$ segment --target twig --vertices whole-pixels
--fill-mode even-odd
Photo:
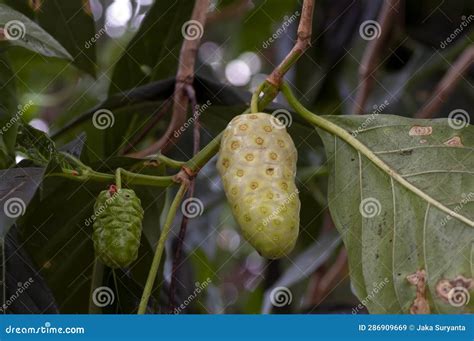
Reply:
[[[148,302],[151,295],[158,271],[161,259],[167,238],[171,230],[173,221],[175,217],[177,210],[185,193],[187,189],[187,185],[184,183],[182,183],[169,209],[158,243],[156,247],[155,254],[149,272],[143,293],[139,305],[138,314],[144,314],[148,305]]]
[[[380,35],[378,38],[371,40],[368,44],[363,56],[359,70],[359,74],[360,84],[358,89],[352,112],[355,114],[362,114],[364,111],[368,97],[372,89],[375,80],[374,78],[374,74],[377,68],[377,62],[392,30],[396,17],[400,10],[400,0],[389,0],[385,1],[377,21],[380,22]]]
[[[253,95],[252,112],[258,112],[260,108],[264,108],[277,96],[285,74],[290,69],[309,47],[311,43],[313,13],[315,5],[315,0],[304,0],[302,8],[302,13],[298,28],[297,39],[292,49],[283,60],[272,72],[263,83],[257,89]],[[254,102],[258,100],[258,104]]]
[[[195,62],[198,49],[201,40],[199,36],[195,39],[184,39],[180,54],[178,71],[177,71],[175,88],[173,98],[173,110],[170,123],[166,131],[160,139],[148,147],[134,154],[137,157],[143,157],[155,153],[159,150],[165,151],[176,139],[174,132],[185,123],[188,106],[188,100],[185,88],[193,83]],[[206,20],[207,12],[210,4],[210,0],[196,0],[191,19],[200,23],[200,36],[202,36]]]
[[[187,229],[188,219],[187,215],[183,215],[177,242],[176,249],[173,261],[171,282],[169,291],[170,305],[169,309],[171,314],[174,310],[175,306],[175,301],[176,285],[179,267],[181,266],[181,259],[182,249]],[[200,126],[197,102],[194,90],[191,86],[187,86],[186,89],[187,95],[191,103],[193,110],[194,119],[193,136],[193,156],[199,153],[200,145]],[[195,189],[195,179],[194,176],[191,180],[187,196],[187,198],[193,198]]]
[[[470,66],[474,64],[474,47],[468,47],[454,63],[438,84],[427,103],[416,113],[415,117],[420,118],[430,118],[439,111],[441,107],[453,91],[458,83],[469,69]]]
[[[315,0],[304,0],[302,8],[302,13],[298,28],[297,37],[297,41],[292,49],[284,59],[272,72],[267,78],[267,82],[278,88],[279,88],[286,73],[309,47],[311,43],[313,12],[314,12]]]

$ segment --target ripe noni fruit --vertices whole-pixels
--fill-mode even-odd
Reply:
[[[291,138],[282,124],[274,117],[265,113],[255,113],[236,116],[228,125],[224,132],[220,147],[217,168],[222,178],[225,192],[232,209],[233,214],[241,228],[244,238],[264,257],[272,259],[279,258],[287,254],[294,248],[299,232],[299,221],[300,201],[294,179],[296,171],[297,151]]]

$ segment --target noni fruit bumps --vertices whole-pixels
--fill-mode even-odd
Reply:
[[[96,255],[103,263],[112,268],[120,268],[128,266],[137,258],[141,235],[142,227],[142,223],[144,212],[141,206],[141,202],[132,189],[118,189],[112,185],[109,190],[102,191],[99,195],[94,206],[94,210],[96,217],[93,227],[93,235],[94,247]]]
[[[222,178],[225,192],[232,209],[234,216],[241,228],[244,238],[264,257],[272,259],[279,258],[287,254],[294,248],[299,232],[299,220],[300,202],[297,189],[294,181],[296,170],[297,152],[293,142],[283,125],[273,116],[263,113],[239,115],[230,122],[224,132],[220,148],[217,168]]]

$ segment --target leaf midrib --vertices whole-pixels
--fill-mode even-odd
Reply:
[[[470,227],[474,227],[474,221],[452,210],[423,191],[414,185],[393,169],[381,159],[371,150],[368,147],[353,136],[345,129],[320,116],[316,116],[308,111],[311,115],[309,118],[314,125],[343,140],[371,161],[375,165],[401,185],[431,205],[464,223]]]

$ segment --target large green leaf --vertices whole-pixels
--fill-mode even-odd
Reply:
[[[62,45],[73,57],[73,63],[80,69],[85,71],[94,76],[96,73],[96,53],[95,42],[97,38],[92,14],[88,5],[88,1],[78,0],[58,1],[60,0],[44,0],[38,3],[38,7],[34,9],[28,4],[32,2],[28,0],[7,0],[6,2],[12,7],[38,22],[40,26],[44,29]]]
[[[357,295],[372,313],[395,313],[422,312],[424,304],[429,304],[431,313],[458,313],[474,311],[472,303],[467,305],[454,301],[456,293],[467,302],[473,286],[474,204],[474,128],[465,122],[445,119],[429,120],[419,120],[387,115],[372,115],[352,117],[326,117],[334,124],[331,129],[325,130],[318,129],[323,139],[331,172],[329,183],[329,202],[331,213],[347,247],[350,261],[352,283]]]
[[[52,0],[47,0],[42,2],[40,10],[36,12],[37,19],[42,28],[48,32],[72,55],[74,64],[80,69],[94,76],[96,75],[96,47],[94,41],[97,39],[96,34],[95,25],[90,8],[84,6],[84,0],[70,0],[66,1]]]
[[[71,60],[73,59],[63,46],[48,33],[25,15],[3,4],[0,4],[0,26],[3,30],[3,34],[7,42],[13,45],[20,46],[49,57],[57,57]]]
[[[162,79],[173,75],[176,71],[176,67],[178,63],[178,59],[180,44],[183,38],[182,29],[183,25],[190,17],[194,2],[187,0],[161,0],[155,2],[147,14],[139,30],[126,48],[122,56],[116,64],[112,78],[109,91],[110,94],[127,90],[154,80]]]

